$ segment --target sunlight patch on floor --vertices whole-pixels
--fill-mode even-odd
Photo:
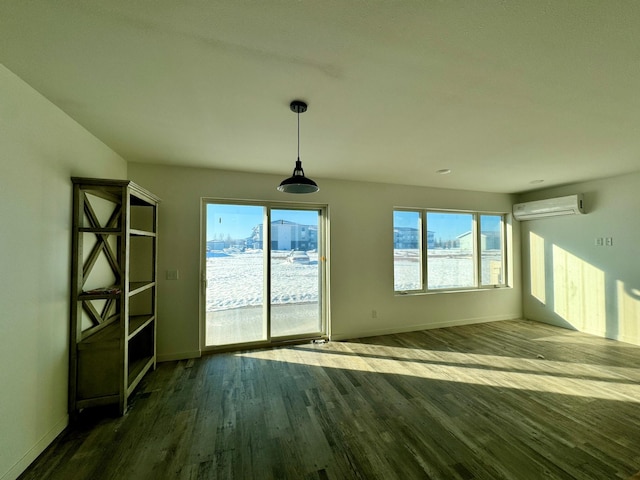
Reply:
[[[429,380],[455,382],[502,388],[522,390],[640,403],[640,370],[631,368],[594,366],[588,364],[553,361],[540,358],[526,358],[414,349],[340,342],[318,345],[238,353],[237,355],[269,361],[287,362],[314,367],[332,368],[381,374],[408,375]]]

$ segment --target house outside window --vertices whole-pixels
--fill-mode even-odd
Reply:
[[[398,293],[415,293],[502,287],[506,285],[506,258],[505,249],[506,227],[506,214],[500,213],[461,212],[441,211],[422,209],[395,209],[394,215],[394,290]]]

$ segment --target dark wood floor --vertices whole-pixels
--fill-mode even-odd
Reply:
[[[640,348],[527,321],[509,321],[377,337],[355,341],[305,345],[204,357],[195,361],[163,363],[142,383],[128,414],[120,419],[106,411],[85,412],[81,423],[61,436],[20,478],[29,479],[430,479],[625,479],[640,471]]]

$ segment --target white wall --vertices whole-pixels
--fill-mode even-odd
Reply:
[[[522,222],[523,307],[526,318],[571,328],[597,335],[640,345],[640,218],[640,173],[570,185],[523,195],[518,201],[528,201],[584,192],[587,215],[552,218]],[[597,246],[595,239],[609,237],[613,239],[613,246]]]
[[[200,213],[201,197],[313,202],[329,205],[330,227],[330,289],[332,338],[340,339],[476,322],[516,318],[522,316],[519,263],[520,255],[518,228],[514,231],[515,254],[515,288],[511,289],[417,296],[393,296],[393,244],[392,213],[394,206],[426,207],[510,212],[513,198],[508,195],[318,179],[321,189],[317,194],[296,197],[278,192],[275,188],[283,178],[274,176],[130,163],[128,169],[130,178],[161,197],[159,231],[159,301],[158,352],[161,360],[199,356],[199,315]],[[181,273],[178,281],[165,281],[165,271],[177,269]],[[370,318],[374,308],[378,318]]]
[[[15,479],[67,424],[68,345],[69,336],[70,237],[72,192],[70,175],[126,179],[127,170],[125,161],[0,64],[0,253],[2,269],[0,290],[0,480]]]

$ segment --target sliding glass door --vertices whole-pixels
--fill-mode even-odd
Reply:
[[[264,341],[268,338],[265,301],[265,280],[266,264],[260,239],[263,225],[266,217],[266,210],[263,206],[247,205],[215,204],[211,203],[206,205],[206,234],[205,265],[206,279],[205,302],[205,346],[216,346]]]
[[[321,304],[321,263],[319,259],[318,236],[321,216],[319,210],[295,210],[273,209],[271,213],[271,268],[270,272],[271,300],[271,337],[284,337],[322,331]]]
[[[203,314],[204,347],[216,348],[237,345],[269,343],[280,340],[322,336],[325,332],[323,300],[324,272],[324,209],[301,206],[280,208],[276,205],[239,203],[235,204],[206,201],[204,207],[204,228],[205,242],[203,267]]]

